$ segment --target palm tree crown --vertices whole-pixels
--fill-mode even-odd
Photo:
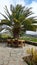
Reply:
[[[13,37],[16,38],[18,38],[21,33],[21,32],[25,32],[27,30],[35,30],[35,27],[31,25],[32,23],[36,22],[34,18],[35,17],[28,17],[33,14],[31,10],[31,8],[26,7],[18,4],[18,5],[15,6],[11,5],[10,4],[10,9],[11,13],[10,14],[6,5],[5,8],[5,14],[7,15],[5,15],[1,13],[0,14],[6,19],[2,19],[0,25],[4,25],[2,24],[7,25],[10,27],[12,28],[10,29],[11,28],[6,28],[9,29],[12,34],[13,32]]]

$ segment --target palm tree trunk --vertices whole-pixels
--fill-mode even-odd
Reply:
[[[17,38],[18,39],[20,37],[19,32],[20,34],[20,30],[16,28],[13,30],[13,38]]]
[[[15,32],[13,34],[13,38],[19,38],[19,34]]]

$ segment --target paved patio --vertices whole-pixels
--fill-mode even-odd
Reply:
[[[26,45],[25,47],[21,48],[15,48],[5,47],[5,45],[1,44],[0,45],[0,65],[27,65],[26,62],[24,62],[22,58],[27,55],[26,50],[28,48],[32,47],[34,46]],[[36,46],[36,48],[37,48],[37,47]]]
[[[25,48],[12,48],[4,47],[0,47],[0,65],[28,65],[23,61],[22,57],[27,54],[25,52],[24,49]]]

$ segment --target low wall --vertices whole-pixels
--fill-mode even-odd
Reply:
[[[37,46],[37,42],[27,41],[24,42],[27,44]]]

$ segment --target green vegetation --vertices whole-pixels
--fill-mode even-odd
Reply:
[[[24,35],[26,36],[20,37],[21,40],[26,40],[34,42],[37,42],[37,38],[35,37],[28,36]]]
[[[1,34],[0,37],[0,39],[4,39],[13,38],[11,35],[5,34]]]
[[[10,31],[11,37],[11,39],[13,35],[13,37],[15,40],[14,40],[16,44],[16,39],[17,39],[17,43],[19,43],[18,38],[19,40],[20,36],[24,34],[26,30],[30,30],[35,31],[36,29],[36,27],[32,25],[34,22],[37,22],[34,15],[34,18],[33,16],[31,17],[29,16],[33,14],[34,13],[30,10],[32,9],[30,6],[30,8],[17,4],[16,6],[10,5],[10,11],[9,13],[8,9],[6,5],[4,9],[5,11],[4,10],[5,14],[5,15],[1,13],[0,14],[5,18],[1,20],[0,25],[1,26],[0,30],[1,32],[4,28],[5,29],[9,31],[8,34]],[[6,35],[2,35],[2,38],[6,38],[5,39],[10,37]],[[3,28],[2,29],[3,24],[7,26]],[[25,40],[28,39],[26,40],[30,39],[25,37],[24,40]],[[0,37],[1,37],[1,36],[0,35]],[[22,39],[23,39],[23,38],[22,37]],[[9,43],[10,43],[10,42],[9,41]],[[20,41],[20,43],[21,43],[21,42]],[[12,43],[11,42],[11,44],[12,44]]]
[[[36,22],[36,21],[35,17],[31,17],[29,16],[33,14],[34,13],[30,10],[33,8],[29,8],[18,4],[18,5],[15,6],[11,5],[10,6],[10,11],[9,13],[8,9],[6,5],[4,9],[5,9],[4,13],[5,11],[5,15],[1,13],[0,14],[5,18],[1,20],[0,24],[2,27],[3,23],[4,25],[8,25],[9,27],[10,28],[6,28],[6,29],[10,31],[10,32],[13,36],[13,38],[19,38],[21,34],[22,34],[27,30],[37,30],[35,29],[36,27],[32,25],[31,24],[35,22]],[[10,12],[11,12],[11,13],[10,14]],[[1,30],[2,30],[2,29],[1,28]],[[4,28],[4,29],[5,29],[5,28]]]
[[[28,65],[37,65],[37,49],[33,48],[30,49],[29,47],[27,50],[27,54],[31,54],[28,56],[23,58],[24,60],[25,61],[26,61]]]

